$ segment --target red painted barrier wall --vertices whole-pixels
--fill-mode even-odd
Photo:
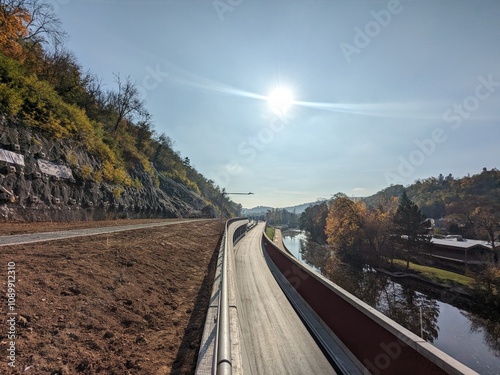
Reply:
[[[384,326],[385,321],[380,322],[366,314],[366,310],[375,311],[363,302],[361,306],[358,299],[344,291],[343,293],[336,290],[318,276],[302,267],[301,263],[275,246],[267,237],[263,235],[263,245],[269,256],[281,272],[307,303],[363,365],[374,375],[384,374],[391,375],[434,375],[475,373],[471,371],[463,371],[464,366],[455,370],[456,364],[446,362],[448,358],[453,362],[457,362],[450,357],[434,348],[428,351],[425,346],[430,345],[424,342],[416,344],[415,337],[420,340],[417,336],[393,329],[391,330]],[[443,355],[436,356],[436,350]]]

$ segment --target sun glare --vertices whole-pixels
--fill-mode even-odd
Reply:
[[[286,115],[291,108],[294,102],[293,94],[290,90],[284,87],[278,87],[272,91],[268,97],[268,104],[271,110],[276,114],[282,116]]]

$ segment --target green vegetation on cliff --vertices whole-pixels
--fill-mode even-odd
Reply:
[[[48,138],[70,142],[72,146],[80,147],[95,157],[100,163],[100,168],[94,168],[89,165],[79,165],[68,149],[66,163],[86,178],[99,182],[104,181],[117,186],[116,191],[126,187],[140,189],[141,182],[131,176],[131,169],[141,168],[147,172],[159,187],[162,176],[172,179],[200,196],[220,214],[233,216],[242,208],[224,196],[221,189],[197,171],[188,158],[174,150],[174,142],[164,133],[158,134],[154,129],[153,120],[136,86],[130,78],[115,74],[116,88],[105,92],[99,78],[89,72],[84,72],[74,55],[63,47],[64,33],[61,29],[52,7],[46,3],[28,0],[7,1],[0,0],[0,114],[20,126],[25,126],[41,132]],[[49,48],[47,43],[51,39],[53,45]]]

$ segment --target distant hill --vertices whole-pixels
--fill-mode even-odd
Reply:
[[[316,200],[318,201],[306,203],[294,206],[286,207],[284,209],[292,213],[295,211],[296,214],[300,214],[305,211],[308,207],[315,205],[324,201],[325,200]]]
[[[261,206],[256,206],[258,207],[250,208],[251,209],[243,208],[242,211],[242,215],[247,216],[247,215],[251,215],[266,214],[268,210],[271,210],[276,208],[277,207]],[[299,215],[307,209],[307,208],[320,202],[321,201],[314,201],[316,202],[312,202],[300,204],[295,206],[291,206],[282,208],[291,213],[295,212],[295,213]]]
[[[483,202],[489,201],[496,204],[500,204],[500,171],[495,168],[488,170],[484,168],[481,173],[470,176],[455,178],[450,174],[446,177],[441,174],[437,177],[431,177],[419,180],[412,184],[407,186],[399,185],[393,185],[382,190],[371,196],[357,199],[361,199],[369,206],[374,206],[381,200],[394,197],[399,198],[406,189],[409,198],[418,205],[423,213],[428,217],[437,219],[445,216],[451,212],[451,209],[465,201],[469,201],[473,199]],[[323,201],[317,201],[281,208],[291,213],[301,214],[310,206],[316,205]],[[242,210],[243,215],[249,215],[266,214],[268,210],[275,209],[274,207],[264,206],[259,206],[254,208]]]
[[[418,180],[414,183],[405,187],[401,185],[394,185],[380,191],[373,195],[363,199],[368,206],[375,206],[381,199],[393,197],[400,197],[403,191],[406,190],[408,197],[419,206],[422,212],[428,217],[437,219],[446,216],[451,207],[462,205],[473,200],[480,202],[490,202],[496,204],[500,204],[500,171],[495,168],[488,170],[484,167],[482,172],[471,176],[467,176],[459,178],[455,178],[450,174],[446,177],[441,174],[437,177],[430,177],[426,179]]]
[[[243,216],[254,215],[266,214],[268,210],[274,209],[272,208],[274,207],[264,206],[256,206],[258,207],[250,208],[251,209],[243,208],[242,210],[242,214]]]

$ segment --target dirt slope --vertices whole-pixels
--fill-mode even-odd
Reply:
[[[191,374],[194,369],[211,288],[219,238],[223,227],[222,222],[208,221],[168,226],[160,229],[137,230],[111,235],[105,235],[29,245],[14,246],[0,249],[0,319],[3,323],[0,327],[0,374]],[[14,371],[8,366],[6,356],[8,345],[7,304],[6,291],[8,262],[15,262],[16,280],[16,364]]]

